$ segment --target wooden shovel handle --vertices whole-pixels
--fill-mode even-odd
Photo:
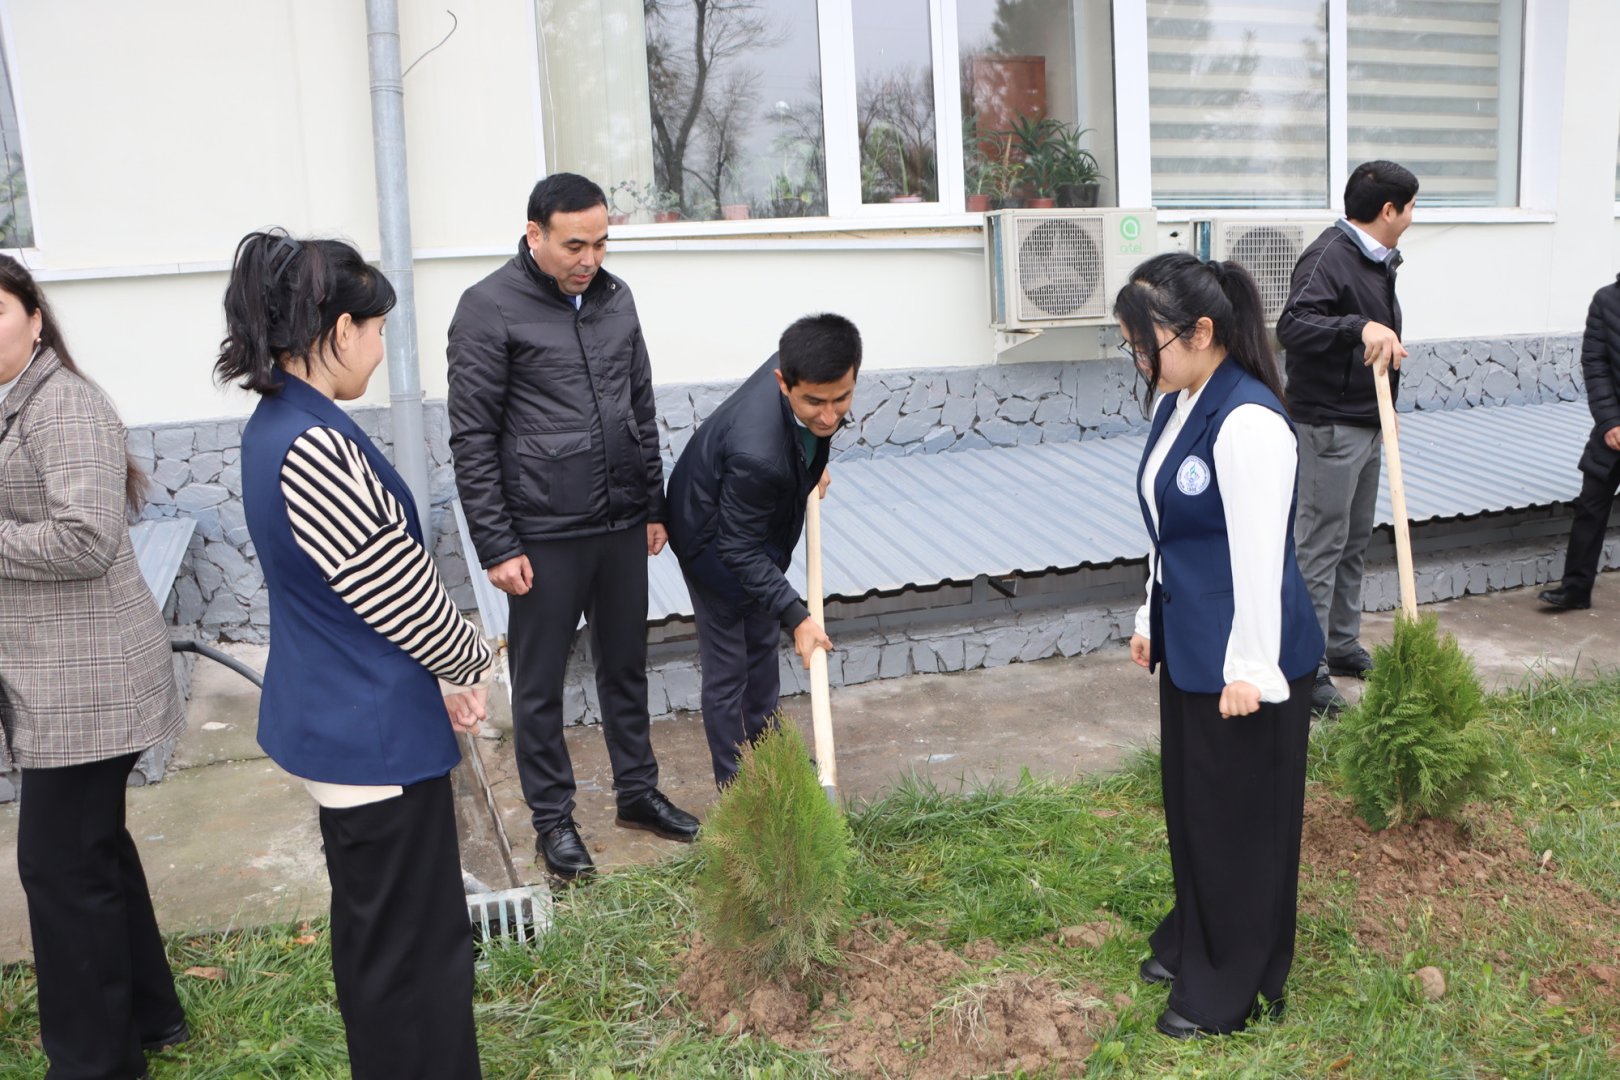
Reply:
[[[814,746],[821,784],[831,797],[836,795],[837,773],[830,705],[830,691],[827,652],[818,648],[812,654],[810,666],[810,689]],[[808,496],[806,516],[807,580],[807,600],[811,618],[825,629],[820,508],[821,494],[818,488],[812,488]]]
[[[1398,438],[1398,427],[1389,380],[1387,362],[1373,365],[1383,443],[1389,479],[1401,606],[1402,613],[1409,621],[1418,618],[1409,524]]]

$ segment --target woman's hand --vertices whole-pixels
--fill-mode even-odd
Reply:
[[[475,735],[479,732],[481,723],[486,717],[487,691],[482,687],[474,687],[466,690],[446,695],[444,701],[453,728],[457,731]]]
[[[1140,634],[1133,634],[1130,640],[1130,647],[1131,659],[1139,666],[1145,669],[1150,665],[1150,639]]]
[[[1260,690],[1254,685],[1245,681],[1235,681],[1225,686],[1220,696],[1219,707],[1220,713],[1223,718],[1249,715],[1257,712],[1260,706]]]

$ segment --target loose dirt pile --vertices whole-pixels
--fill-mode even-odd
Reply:
[[[1057,1069],[1062,1075],[1081,1075],[1099,1034],[1113,1024],[1114,1016],[1097,997],[1096,987],[1065,988],[1048,979],[995,968],[1000,951],[991,941],[974,942],[958,953],[878,923],[855,930],[842,944],[845,961],[840,969],[823,973],[820,1000],[780,985],[739,986],[727,959],[696,939],[677,987],[690,1007],[717,1031],[748,1031],[788,1048],[821,1052],[839,1074],[855,1076],[909,1077],[913,1080],[953,1080],[992,1073]],[[1109,928],[1099,923],[1086,936],[1107,934]]]
[[[1375,833],[1356,817],[1350,800],[1315,792],[1307,798],[1302,845],[1302,900],[1307,908],[1313,904],[1309,882],[1334,883],[1347,873],[1356,885],[1355,923],[1358,942],[1388,959],[1399,959],[1412,944],[1411,930],[1421,920],[1434,952],[1444,953],[1447,941],[1465,940],[1472,928],[1499,922],[1507,911],[1526,916],[1538,930],[1565,938],[1569,946],[1550,962],[1557,965],[1533,978],[1532,987],[1553,1006],[1574,995],[1594,995],[1620,1007],[1620,907],[1606,902],[1583,886],[1560,876],[1549,852],[1537,851],[1506,811],[1477,804],[1469,807],[1459,822],[1424,821]],[[1497,957],[1506,966],[1514,961],[1504,953]]]

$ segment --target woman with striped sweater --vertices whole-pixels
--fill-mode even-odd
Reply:
[[[330,240],[295,240],[281,233],[252,233],[239,244],[225,299],[227,329],[215,375],[262,395],[242,438],[242,482],[248,527],[268,586],[271,638],[259,719],[259,741],[271,758],[304,783],[317,803],[331,887],[331,931],[334,977],[354,1078],[461,1080],[480,1076],[472,1014],[472,944],[461,881],[449,772],[460,759],[457,731],[476,731],[484,713],[484,692],[477,684],[492,660],[476,629],[458,614],[423,543],[417,508],[400,476],[337,402],[357,399],[383,357],[382,326],[395,298],[391,285],[348,244]]]

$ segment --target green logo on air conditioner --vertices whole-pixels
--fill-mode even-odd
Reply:
[[[1121,238],[1129,242],[1140,240],[1141,228],[1141,223],[1139,218],[1135,216],[1127,216],[1120,219],[1119,228]]]

